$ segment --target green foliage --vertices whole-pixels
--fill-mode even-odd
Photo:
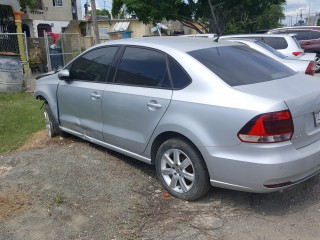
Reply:
[[[99,9],[96,9],[96,14],[99,16],[106,16],[110,18],[111,20],[111,15],[109,11],[106,9],[101,9],[103,10]],[[91,15],[91,10],[89,12]]]
[[[0,153],[11,151],[16,149],[25,143],[26,139],[33,133],[39,130],[44,128],[45,124],[44,123],[43,111],[41,109],[42,102],[35,99],[32,94],[28,93],[0,93]]]
[[[38,0],[19,0],[19,5],[20,3],[21,8],[23,8],[23,9],[27,7],[25,6],[27,6],[32,9],[33,9],[37,6],[38,2]]]
[[[223,0],[138,0],[113,0],[112,14],[115,15],[125,8],[128,13],[133,13],[144,23],[154,23],[159,22],[163,19],[170,20],[177,20],[184,24],[200,32],[214,32],[227,30],[229,32],[252,32],[264,26],[273,26],[277,25],[280,18],[283,18],[282,7],[286,0]]]
[[[55,197],[54,195],[54,199],[53,199],[56,204],[60,205],[64,203],[65,203],[65,198],[62,193],[57,193]]]
[[[317,26],[320,26],[320,17],[317,21]]]

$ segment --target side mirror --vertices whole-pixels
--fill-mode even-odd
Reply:
[[[70,75],[69,70],[65,69],[58,72],[58,78],[61,80],[68,80],[70,79]]]

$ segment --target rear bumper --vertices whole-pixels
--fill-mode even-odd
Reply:
[[[201,147],[199,148],[204,158],[208,168],[210,177],[210,183],[214,186],[237,190],[252,192],[271,192],[280,190],[294,185],[304,181],[318,173],[320,170],[320,141],[316,142],[298,150],[289,142],[274,144],[251,144],[243,143],[237,146],[227,147]]]

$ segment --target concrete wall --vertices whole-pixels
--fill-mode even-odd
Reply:
[[[133,38],[142,37],[146,35],[150,35],[151,34],[150,30],[152,26],[150,25],[146,25],[141,22],[135,19],[125,19],[117,20],[113,19],[115,20],[103,21],[98,21],[98,28],[108,28],[109,30],[109,32],[113,32],[113,28],[117,22],[130,22],[129,26],[127,30],[130,31],[132,31],[131,36]],[[92,23],[93,22],[90,22],[90,26]]]
[[[20,11],[20,7],[19,2],[18,0],[1,0],[0,3],[2,5],[10,5],[12,7],[13,11]]]
[[[57,33],[61,33],[61,28],[63,27],[67,27],[69,23],[69,21],[50,21],[38,20],[34,20],[33,23],[33,37],[38,37],[37,28],[38,24],[49,24],[49,25],[53,24],[52,31],[52,32]],[[31,34],[31,30],[30,28],[30,32]]]

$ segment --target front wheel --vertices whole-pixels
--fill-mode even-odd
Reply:
[[[172,195],[176,197],[191,201],[199,198],[205,195],[210,190],[209,175],[206,166],[202,157],[198,151],[189,143],[180,139],[169,139],[160,146],[157,152],[155,162],[157,174],[164,188]]]
[[[47,129],[48,135],[51,138],[59,134],[60,133],[59,126],[54,117],[53,116],[52,112],[49,105],[47,104],[45,104],[45,112],[44,110],[45,124]]]

